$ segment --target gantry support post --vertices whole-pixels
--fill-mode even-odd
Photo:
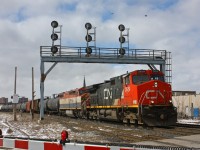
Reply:
[[[40,102],[40,120],[43,120],[44,118],[44,82],[46,77],[51,70],[56,66],[57,62],[53,62],[55,63],[48,69],[46,73],[44,73],[44,61],[41,60],[41,69],[40,67],[41,71],[41,75],[40,88],[41,97]]]
[[[40,101],[40,120],[43,120],[44,118],[44,82],[46,77],[44,73],[44,63],[45,62],[41,61],[41,65],[40,68],[41,72],[40,87],[41,98]]]

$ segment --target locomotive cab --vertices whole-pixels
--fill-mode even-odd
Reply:
[[[156,70],[139,70],[131,73],[130,74],[131,85],[129,85],[133,92],[129,93],[129,96],[134,98],[133,103],[134,104],[138,103],[138,110],[137,114],[138,120],[149,126],[166,126],[175,124],[177,120],[177,113],[173,106],[172,102],[172,98],[171,85],[165,82],[164,78],[164,74],[160,71]],[[125,83],[125,87],[126,89],[126,85]]]

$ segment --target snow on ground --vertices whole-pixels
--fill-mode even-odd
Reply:
[[[27,114],[25,115],[23,114],[22,116],[18,115],[17,117],[18,119],[17,121],[13,121],[13,117],[12,114],[10,114],[0,113],[0,127],[4,136],[23,137],[28,138],[32,138],[51,139],[55,139],[59,138],[60,135],[59,135],[62,130],[65,129],[64,126],[58,123],[54,122],[50,124],[37,123],[39,122],[35,120],[33,120],[33,123],[30,118],[27,118]],[[24,121],[25,120],[27,121]]]
[[[200,125],[200,119],[178,119],[178,123],[185,124],[193,124]]]
[[[46,115],[44,120],[40,121],[38,121],[39,117],[39,114],[35,114],[35,116],[33,122],[31,119],[31,115],[27,113],[17,113],[17,121],[13,121],[13,116],[12,112],[7,113],[3,112],[0,112],[0,128],[3,132],[3,136],[15,137],[30,138],[44,139],[53,140],[57,139],[58,140],[60,139],[62,130],[67,130],[69,133],[69,138],[73,141],[77,140],[82,141],[95,141],[108,142],[108,141],[105,137],[101,136],[100,132],[104,131],[105,132],[110,132],[111,130],[106,129],[106,128],[103,124],[99,124],[99,127],[97,127],[97,123],[93,122],[89,122],[89,124],[86,120],[82,120],[78,119],[77,120],[70,118],[67,117],[53,116]]]
[[[7,113],[3,112],[0,112],[0,129],[2,130],[3,136],[15,137],[32,138],[42,139],[55,140],[60,140],[62,130],[67,130],[69,133],[69,139],[72,141],[86,141],[107,143],[112,142],[118,142],[133,143],[139,141],[147,140],[147,135],[151,135],[150,137],[154,135],[157,136],[161,134],[154,131],[155,130],[151,130],[140,128],[135,128],[124,126],[120,126],[113,124],[104,123],[97,121],[92,121],[81,119],[73,119],[68,117],[45,115],[45,119],[41,121],[38,121],[39,117],[39,114],[35,114],[34,120],[31,120],[31,115],[27,113],[22,113],[24,114],[17,113],[17,121],[13,121],[13,115],[11,112]],[[179,119],[178,121],[179,123],[196,124],[200,124],[200,120],[194,119]],[[121,136],[120,134],[124,135],[126,136]],[[166,133],[162,133],[163,135]]]

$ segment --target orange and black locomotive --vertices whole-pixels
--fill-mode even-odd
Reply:
[[[165,82],[164,78],[164,74],[160,71],[156,70],[135,70],[137,71],[130,72],[120,76],[114,77],[109,80],[102,83],[96,84],[78,89],[70,92],[66,92],[61,96],[60,101],[60,112],[77,117],[83,117],[93,119],[100,119],[121,121],[129,123],[141,123],[145,124],[149,126],[167,126],[175,124],[177,120],[177,113],[175,108],[172,103],[172,94],[171,85]]]

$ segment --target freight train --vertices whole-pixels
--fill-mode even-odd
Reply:
[[[172,103],[172,94],[171,85],[165,82],[164,78],[164,74],[160,71],[156,70],[137,70],[118,76],[114,77],[108,80],[103,83],[96,84],[61,93],[56,96],[52,98],[48,98],[44,100],[44,109],[45,113],[53,113],[75,117],[80,118],[94,119],[101,120],[112,120],[116,121],[129,123],[142,124],[150,126],[167,126],[174,125],[177,120],[177,112],[175,108]],[[30,111],[32,103],[30,101],[22,104],[17,104],[17,109],[23,111]],[[40,99],[33,101],[33,107],[34,111],[39,111],[40,107]],[[3,110],[9,110],[11,107],[4,105],[0,109]]]

